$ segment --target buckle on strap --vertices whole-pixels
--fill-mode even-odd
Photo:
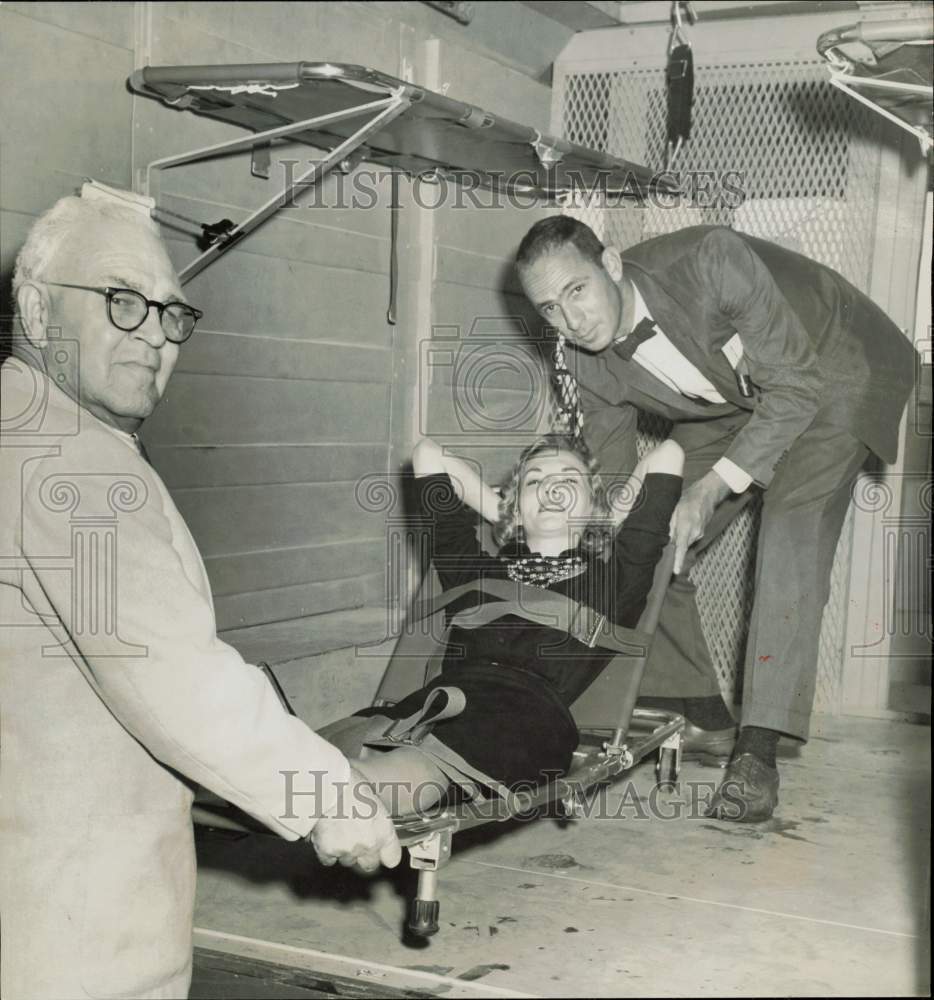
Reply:
[[[569,633],[590,648],[594,647],[607,621],[607,615],[598,612],[588,605],[581,603],[570,622]]]
[[[420,711],[404,719],[395,721],[387,730],[383,738],[398,745],[418,745],[430,731],[434,724],[461,714],[466,706],[466,697],[460,688],[453,686],[440,686],[432,691],[426,699]]]

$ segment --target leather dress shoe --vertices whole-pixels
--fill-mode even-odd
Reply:
[[[705,817],[736,822],[750,823],[761,822],[770,818],[778,802],[779,775],[777,769],[768,766],[752,753],[744,753],[729,762],[722,781],[705,813]]]
[[[736,727],[713,730],[704,730],[688,721],[682,731],[682,760],[695,760],[711,766],[725,767],[733,752],[738,731]]]

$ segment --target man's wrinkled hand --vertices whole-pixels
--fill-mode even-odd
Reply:
[[[401,848],[390,817],[372,786],[360,772],[351,768],[350,781],[340,798],[335,815],[318,820],[311,834],[311,842],[322,865],[331,866],[337,863],[354,869],[363,874],[372,874],[382,865],[391,868],[397,866],[401,859]]]
[[[683,570],[689,548],[702,537],[717,506],[729,494],[729,486],[712,470],[685,491],[673,514],[671,524],[671,536],[675,544],[674,574],[680,574]]]

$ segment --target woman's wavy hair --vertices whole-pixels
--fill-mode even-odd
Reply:
[[[521,483],[526,467],[533,458],[542,453],[567,452],[577,457],[586,468],[589,478],[594,509],[591,520],[581,533],[581,548],[598,556],[603,552],[611,535],[610,516],[611,512],[605,487],[596,460],[585,443],[566,434],[552,433],[540,438],[524,449],[503,485],[499,508],[499,517],[493,528],[493,538],[500,547],[513,543],[525,541],[524,530],[519,523],[518,500]]]

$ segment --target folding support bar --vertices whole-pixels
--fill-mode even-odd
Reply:
[[[912,134],[919,142],[922,155],[926,155],[934,146],[934,141],[923,126],[914,126],[860,93],[846,82],[851,80],[860,84],[873,85],[860,77],[852,77],[831,73],[830,82],[833,86]],[[882,81],[876,81],[874,85],[879,86]],[[926,88],[927,93],[931,93],[931,88]]]
[[[840,73],[833,73],[833,80],[849,85],[870,88],[884,89],[900,93],[913,94],[931,97],[934,92],[934,88],[928,85],[905,83],[891,80],[877,79]]]
[[[192,162],[219,154],[236,152],[320,126],[344,120],[395,105],[400,100],[399,95],[389,97],[340,111],[318,116],[223,142],[158,159],[149,164],[147,168],[147,185],[151,169],[160,169]]]
[[[290,181],[281,192],[270,199],[230,231],[223,240],[210,248],[179,272],[180,281],[185,284],[202,271],[237,242],[255,230],[288,203],[291,196],[297,188],[306,188],[317,183],[330,171],[366,142],[368,138],[388,123],[406,111],[412,102],[398,94],[392,98],[365,106],[371,109],[375,106],[383,108],[378,114],[299,177]],[[259,133],[250,137],[246,145],[267,140],[270,133]],[[237,140],[241,149],[244,145],[243,140]],[[298,126],[287,126],[292,132]],[[347,117],[349,112],[341,112],[342,117]],[[229,151],[229,144],[220,144],[226,147],[225,151]]]

